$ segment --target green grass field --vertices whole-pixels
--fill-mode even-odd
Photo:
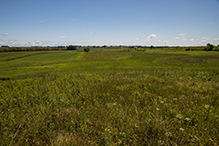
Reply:
[[[115,50],[106,49],[93,51],[86,53],[82,51],[67,51],[11,52],[0,53],[0,145],[52,145],[50,146],[67,145],[180,145],[198,145],[209,146],[219,144],[219,52],[193,51],[150,49],[143,50],[143,51],[119,49]]]

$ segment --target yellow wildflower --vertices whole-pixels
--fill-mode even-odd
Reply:
[[[112,133],[110,129],[111,128],[106,127],[105,130],[106,131],[110,133]]]

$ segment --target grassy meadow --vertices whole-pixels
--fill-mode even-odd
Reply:
[[[210,146],[219,144],[219,51],[192,51],[160,49],[106,49],[91,51],[87,53],[82,51],[52,51],[8,52],[0,53],[0,145],[18,146],[19,145],[46,145],[50,146],[91,145],[121,146],[142,145],[179,145],[177,146],[191,145]]]

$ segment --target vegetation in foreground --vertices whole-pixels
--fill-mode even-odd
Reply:
[[[184,54],[181,52],[170,52],[166,53],[158,52],[118,52],[112,51],[110,56],[110,51],[104,56],[105,52],[99,51],[92,51],[88,53],[81,52],[75,54],[75,60],[69,57],[68,63],[60,58],[55,62],[48,61],[49,54],[37,54],[47,56],[38,60],[35,57],[35,66],[53,64],[59,62],[65,64],[65,68],[53,69],[48,73],[25,77],[20,77],[17,70],[18,76],[4,81],[0,80],[0,127],[1,145],[213,145],[219,142],[218,108],[219,104],[218,98],[219,94],[219,77],[217,55],[209,53],[201,54],[196,52]],[[26,66],[25,61],[33,59],[34,55],[28,57],[20,58],[14,57],[21,68]],[[8,69],[13,66],[14,60],[6,62],[11,65],[8,67],[4,61],[0,62],[5,65]],[[77,71],[71,71],[73,63]],[[127,65],[128,68],[118,69],[121,66]],[[99,65],[100,69],[94,70],[95,65]],[[2,60],[6,60],[12,57],[7,57]],[[52,53],[51,57],[58,54]],[[75,64],[79,64],[81,68],[76,66]],[[5,79],[6,75],[1,75]],[[135,60],[140,64],[138,66]],[[79,73],[82,69],[83,73]],[[116,66],[119,62],[122,63]],[[84,72],[86,68],[87,73]]]

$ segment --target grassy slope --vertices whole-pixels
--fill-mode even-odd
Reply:
[[[81,52],[35,52],[30,54],[20,53],[19,55],[15,53],[7,53],[0,58],[1,70],[0,76],[3,78],[10,77],[14,77],[14,79],[4,81],[0,81],[0,115],[0,129],[1,145],[97,145],[167,145],[211,145],[209,138],[213,138],[215,143],[219,141],[218,120],[219,111],[218,109],[219,103],[218,99],[219,93],[219,66],[218,62],[219,54],[216,52],[212,53],[206,52],[179,52],[157,51],[149,50],[144,52],[136,51],[95,51],[87,53]],[[20,77],[30,75],[26,78]],[[40,74],[44,72],[50,73]]]
[[[4,78],[5,77],[24,76],[31,75],[39,73],[51,72],[56,70],[60,67],[64,66],[67,63],[71,63],[79,59],[80,59],[80,57],[84,52],[64,51],[57,51],[53,52],[34,52],[28,53],[30,52],[25,53],[21,52],[15,53],[1,53],[0,66],[0,70],[1,72],[0,77]]]

